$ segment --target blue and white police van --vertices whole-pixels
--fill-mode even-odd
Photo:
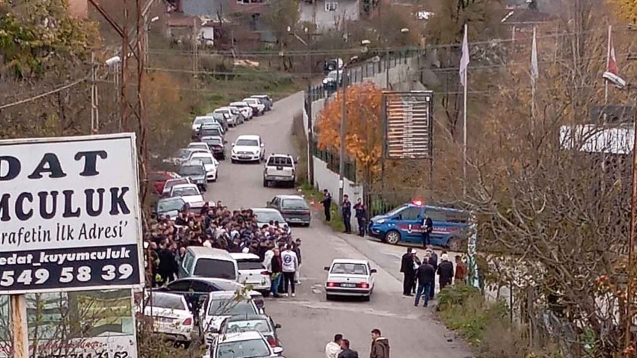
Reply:
[[[414,201],[398,207],[383,215],[378,215],[371,218],[368,228],[369,235],[391,244],[407,243],[422,244],[422,222],[426,213],[433,221],[433,230],[430,236],[431,245],[446,247],[453,251],[463,251],[466,247],[466,242],[469,229],[470,212],[449,208],[425,205],[419,201]]]

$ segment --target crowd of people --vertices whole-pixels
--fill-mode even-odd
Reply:
[[[464,282],[466,276],[467,268],[460,255],[455,255],[455,269],[453,264],[449,259],[447,251],[442,251],[440,258],[440,262],[438,262],[438,256],[433,250],[431,246],[428,246],[422,259],[419,259],[415,252],[411,247],[407,248],[407,252],[402,256],[400,272],[404,274],[403,289],[403,295],[408,296],[415,296],[414,306],[418,306],[422,296],[424,299],[424,307],[427,307],[430,300],[434,299],[435,289],[435,278],[437,273],[439,285],[441,290],[454,282]]]
[[[166,215],[161,215],[151,221],[145,237],[146,245],[150,251],[153,276],[152,281],[153,287],[161,286],[175,279],[188,246],[202,246],[220,249],[233,253],[251,253],[260,257],[267,271],[271,272],[273,297],[279,297],[281,290],[287,293],[289,288],[294,296],[295,284],[299,284],[299,271],[301,263],[301,240],[292,238],[290,229],[287,224],[274,221],[260,227],[257,217],[251,209],[231,210],[220,201],[213,205],[206,203],[201,209],[191,209],[187,204],[174,219]]]
[[[351,347],[351,343],[348,339],[344,338],[342,334],[335,334],[333,341],[327,342],[325,349],[325,358],[359,358],[358,352]],[[373,329],[371,332],[371,337],[370,358],[390,358],[390,348],[388,339],[382,336],[380,329]]]

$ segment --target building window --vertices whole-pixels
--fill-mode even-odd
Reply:
[[[325,2],[325,11],[336,11],[338,6],[338,3],[336,2]]]

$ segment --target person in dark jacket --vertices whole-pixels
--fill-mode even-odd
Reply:
[[[408,246],[406,254],[402,255],[400,272],[404,274],[403,287],[403,295],[408,296],[412,296],[412,287],[414,280],[414,261],[413,257],[412,248]]]
[[[355,214],[357,221],[358,226],[359,236],[364,237],[365,233],[366,226],[366,222],[367,214],[366,209],[360,198],[359,198],[354,206]]]
[[[428,247],[425,254],[429,256],[428,262],[432,265],[434,269],[434,274],[437,270],[438,264],[438,257],[436,253],[433,250],[431,246],[428,246]],[[429,296],[430,300],[433,300],[435,295],[435,280],[434,282],[430,287]]]
[[[431,218],[427,215],[425,215],[425,216],[422,223],[422,231],[423,247],[427,248],[430,244],[430,236],[433,230],[433,223]]]
[[[425,297],[424,298],[424,307],[427,307],[430,298],[429,293],[431,291],[431,287],[434,285],[435,275],[436,270],[434,268],[430,263],[430,260],[426,257],[424,257],[422,263],[416,271],[416,276],[418,280],[418,286],[414,305],[418,306],[421,296]]]
[[[331,210],[332,199],[331,195],[326,188],[323,191],[324,195],[324,198],[320,201],[324,209],[325,218],[326,222],[331,220],[331,215],[330,208]]]
[[[446,286],[451,284],[454,276],[454,271],[453,262],[449,261],[447,252],[441,255],[441,261],[437,269],[437,273],[439,277],[440,290],[444,289]]]
[[[338,358],[359,358],[358,352],[351,349],[350,348],[350,343],[348,339],[342,339],[341,342],[341,347],[342,351],[339,353]]]
[[[301,240],[302,239],[298,238],[297,238],[295,242],[294,249],[295,252],[297,256],[298,263],[298,267],[296,271],[295,276],[296,284],[299,285],[301,284],[300,279],[300,268],[302,264]]]
[[[279,286],[281,282],[282,276],[282,262],[279,249],[275,248],[273,250],[274,255],[272,258],[270,270],[271,272],[271,288],[272,296],[276,298],[280,297],[279,292]]]
[[[344,233],[351,234],[351,217],[352,205],[347,194],[346,193],[343,197],[343,201],[341,205],[342,217],[345,229]]]

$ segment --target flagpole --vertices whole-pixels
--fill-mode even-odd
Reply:
[[[463,73],[464,79],[463,102],[464,106],[463,113],[463,197],[466,197],[467,187],[466,180],[467,182],[467,90],[468,84],[467,80],[468,66]],[[465,23],[464,28],[465,39],[467,38],[468,30],[468,25]]]
[[[612,26],[613,25],[608,25],[608,33],[607,52],[607,56],[606,69],[607,71],[610,63],[611,49],[611,47]],[[604,81],[605,85],[604,100],[605,105],[608,103],[609,85],[608,81]]]

